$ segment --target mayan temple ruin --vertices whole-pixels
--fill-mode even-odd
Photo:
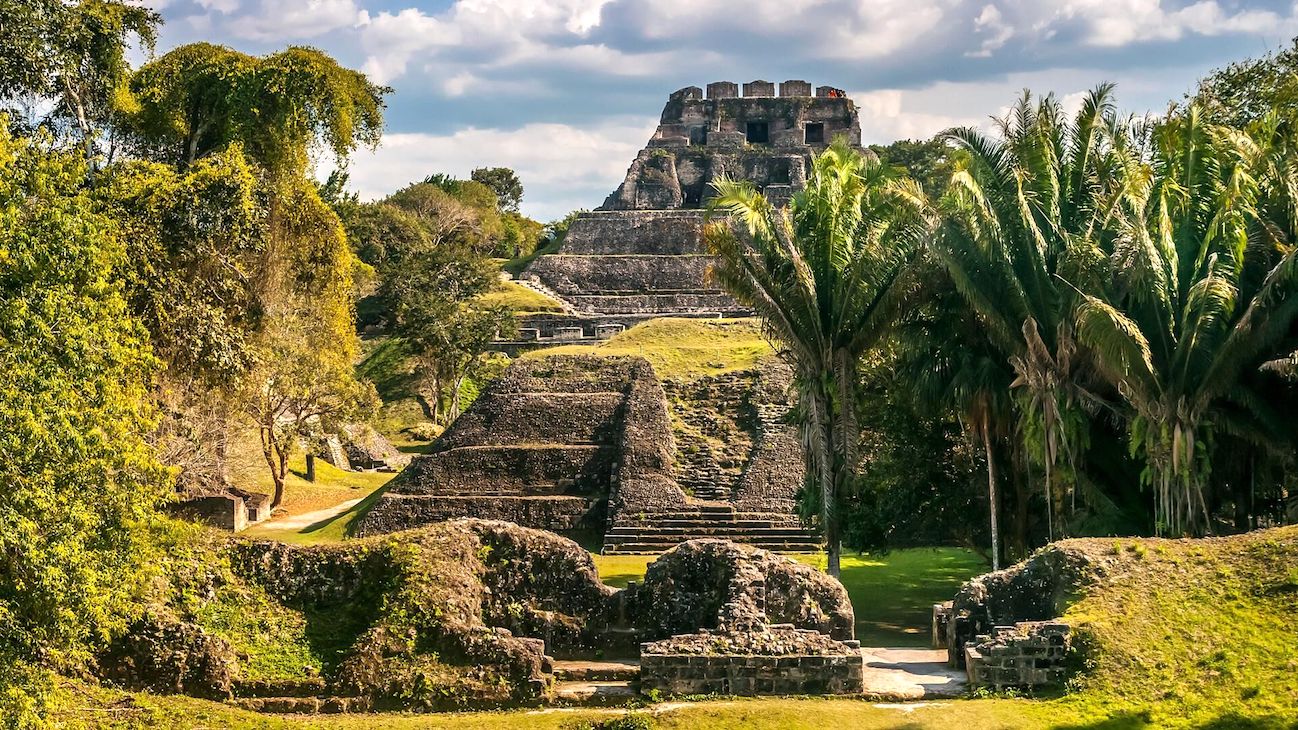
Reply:
[[[360,535],[387,532],[463,516],[510,520],[529,527],[602,536],[603,552],[658,552],[695,537],[720,537],[785,551],[818,550],[820,540],[795,515],[795,497],[805,475],[796,432],[788,423],[790,370],[773,357],[748,370],[680,381],[661,381],[646,360],[634,357],[560,356],[517,360],[434,445],[430,454],[416,458],[357,527]],[[716,82],[671,93],[653,137],[632,162],[625,179],[597,210],[578,216],[559,251],[538,257],[519,277],[520,282],[561,302],[565,311],[526,316],[510,351],[604,339],[657,316],[719,319],[748,314],[707,275],[711,260],[702,247],[702,231],[711,182],[723,177],[749,179],[770,201],[781,205],[804,186],[812,155],[838,139],[859,147],[860,130],[856,107],[839,89],[792,80],[777,84]]]

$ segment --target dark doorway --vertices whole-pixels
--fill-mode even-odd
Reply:
[[[804,143],[810,145],[815,145],[824,144],[824,123],[807,123],[805,126],[805,136]]]
[[[769,126],[767,122],[747,122],[746,129],[746,137],[748,143],[759,144],[764,144],[769,142]]]

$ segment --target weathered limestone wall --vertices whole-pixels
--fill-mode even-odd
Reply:
[[[541,257],[529,268],[528,273],[538,276],[547,286],[562,295],[600,294],[651,291],[659,292],[676,291],[689,292],[718,291],[716,285],[708,280],[708,271],[713,261],[713,257],[700,255],[622,255],[550,255]]]
[[[400,491],[407,494],[441,494],[448,495],[506,493],[543,494],[551,490],[590,492],[606,492],[615,452],[609,445],[546,445],[474,446],[451,449],[418,460],[399,477],[400,481],[393,485],[407,484]]]
[[[1014,687],[1061,686],[1067,678],[1071,646],[1071,629],[1068,624],[1057,622],[1021,622],[1011,626],[997,627],[991,634],[978,636],[964,647],[965,663],[970,686]]]
[[[864,663],[860,650],[834,655],[788,655],[768,656],[731,654],[691,655],[654,653],[652,646],[641,654],[641,692],[657,691],[675,695],[717,694],[743,696],[786,695],[861,694],[864,690]]]
[[[358,534],[378,534],[461,517],[505,520],[526,526],[555,531],[603,530],[609,501],[618,506],[628,493],[666,505],[684,502],[684,495],[670,478],[671,431],[659,382],[648,362],[640,358],[600,358],[587,355],[518,360],[434,443],[432,453],[416,458],[393,482],[391,488],[355,526]]]
[[[676,255],[704,254],[701,238],[703,211],[685,210],[638,210],[634,211],[597,211],[580,214],[573,222],[564,241],[561,253],[571,255],[614,255],[637,254]]]
[[[621,392],[552,392],[515,393],[490,392],[481,396],[471,409],[458,418],[434,446],[435,451],[491,445],[538,444],[546,443],[569,444],[610,443],[616,438],[617,418],[623,399]]]
[[[388,493],[361,519],[355,530],[357,536],[376,535],[411,529],[462,518],[471,518],[509,522],[520,526],[560,533],[601,529],[605,521],[605,502],[601,499],[567,495],[539,497],[532,496],[466,495],[453,496]]]

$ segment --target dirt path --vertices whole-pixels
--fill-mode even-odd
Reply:
[[[865,694],[873,699],[898,701],[954,697],[960,696],[966,689],[967,679],[963,671],[951,669],[946,664],[946,652],[942,650],[899,648],[871,648],[862,648],[865,663],[864,678]]]
[[[357,498],[326,508],[314,511],[281,518],[275,518],[257,525],[258,531],[300,531],[314,524],[331,518],[346,512],[361,502],[362,498]]]

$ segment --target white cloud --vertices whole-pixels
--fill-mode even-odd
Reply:
[[[355,26],[364,15],[353,0],[259,0],[254,9],[233,17],[224,27],[233,35],[240,38],[265,41],[311,38],[342,28]],[[224,7],[231,4],[226,0],[215,0],[208,7],[225,13]]]
[[[966,52],[967,57],[989,57],[995,51],[1001,48],[1014,34],[1014,29],[1005,23],[1001,11],[994,5],[989,4],[983,7],[979,14],[974,20],[974,28],[976,33],[984,38],[979,50]]]
[[[1018,32],[1028,31],[1043,40],[1053,37],[1058,30],[1071,24],[1080,24],[1085,44],[1100,47],[1119,47],[1141,42],[1179,40],[1189,35],[1214,36],[1229,34],[1250,34],[1254,35],[1291,34],[1298,26],[1298,12],[1293,7],[1286,16],[1270,10],[1224,8],[1217,0],[1200,0],[1184,7],[1176,7],[1165,0],[1058,0],[1054,2],[1037,2],[1033,0],[1016,0],[1013,9],[1005,12]]]
[[[880,90],[848,94],[858,105],[864,143],[886,143],[901,139],[927,139],[947,129],[958,126],[976,126],[987,123],[985,118],[938,113],[924,110],[916,104],[922,97],[940,95],[941,91],[929,90],[923,91]]]
[[[378,199],[433,172],[445,172],[465,179],[475,166],[505,166],[516,170],[525,187],[524,213],[543,221],[557,218],[578,207],[592,208],[601,204],[623,178],[628,165],[653,133],[654,125],[638,118],[613,120],[584,128],[559,124],[530,124],[514,130],[468,128],[446,135],[399,133],[385,135],[381,147],[373,152],[362,151],[353,156],[349,169],[352,185],[366,199]]]

